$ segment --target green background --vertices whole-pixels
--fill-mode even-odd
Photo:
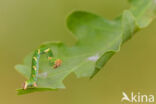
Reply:
[[[156,35],[156,21],[153,21],[151,25],[147,28],[139,32],[129,41],[125,43],[122,47],[120,52],[114,55],[105,67],[91,80],[87,78],[83,78],[77,79],[74,74],[72,74],[66,78],[64,82],[67,88],[62,90],[51,92],[42,92],[25,95],[21,96],[17,96],[15,89],[21,87],[21,85],[25,79],[25,78],[15,71],[14,66],[17,64],[22,63],[23,58],[30,52],[37,47],[42,43],[46,41],[59,40],[63,41],[68,45],[73,45],[76,41],[71,35],[66,26],[66,18],[72,11],[77,10],[82,10],[91,12],[99,15],[104,17],[108,19],[112,19],[120,14],[125,9],[129,8],[129,3],[125,0],[0,0],[0,69],[0,104],[31,104],[35,103],[42,104],[44,103],[49,104],[121,104],[122,90],[129,94],[133,91],[137,93],[138,91],[144,94],[156,94],[156,66],[155,62],[156,58]]]

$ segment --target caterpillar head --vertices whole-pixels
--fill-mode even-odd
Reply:
[[[62,64],[62,60],[61,59],[57,59],[54,63],[54,64],[53,68],[57,68],[58,67]]]

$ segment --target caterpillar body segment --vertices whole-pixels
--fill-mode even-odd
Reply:
[[[30,80],[25,81],[24,84],[23,89],[25,90],[29,87],[37,87],[37,82],[36,84],[38,76],[39,65],[39,61],[40,57],[42,54],[46,54],[47,58],[47,59],[49,62],[49,64],[53,67],[51,68],[56,68],[60,66],[62,62],[62,60],[54,58],[52,51],[50,48],[40,48],[36,50],[35,51],[32,58],[32,64],[31,75],[29,79]]]

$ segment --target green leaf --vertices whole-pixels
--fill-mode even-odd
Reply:
[[[48,66],[48,61],[45,56],[42,56],[40,60],[40,70],[38,79],[37,83],[38,85],[38,89],[54,89],[65,88],[63,81],[67,76],[73,72],[79,77],[88,77],[92,78],[107,62],[114,54],[120,50],[120,46],[126,41],[132,37],[135,32],[143,28],[147,27],[152,20],[155,15],[155,8],[156,2],[153,0],[129,0],[132,6],[129,10],[125,10],[120,16],[113,20],[108,20],[94,14],[82,11],[78,11],[74,12],[68,17],[67,21],[67,25],[70,31],[76,36],[77,42],[73,47],[69,47],[60,42],[48,42],[41,45],[41,47],[48,47],[52,49],[56,58],[62,59],[63,63],[60,67],[53,71],[49,65]],[[31,70],[32,53],[25,58],[23,65],[16,65],[16,70],[27,78],[29,78]],[[18,90],[18,93],[21,94],[29,93],[35,91],[40,91],[35,89],[30,89],[26,90]]]
[[[26,90],[21,89],[17,89],[17,95],[21,95],[30,93],[35,92],[49,91],[56,91],[56,89],[46,88],[30,88]]]

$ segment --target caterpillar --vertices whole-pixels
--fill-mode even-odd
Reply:
[[[62,61],[61,59],[57,59],[53,57],[53,54],[51,49],[49,48],[38,48],[40,49],[36,49],[34,52],[32,59],[32,66],[30,78],[26,81],[24,82],[23,89],[25,90],[29,87],[37,87],[37,81],[39,66],[39,61],[40,57],[42,54],[46,54],[47,58],[49,63],[54,69],[60,66],[62,62]]]

